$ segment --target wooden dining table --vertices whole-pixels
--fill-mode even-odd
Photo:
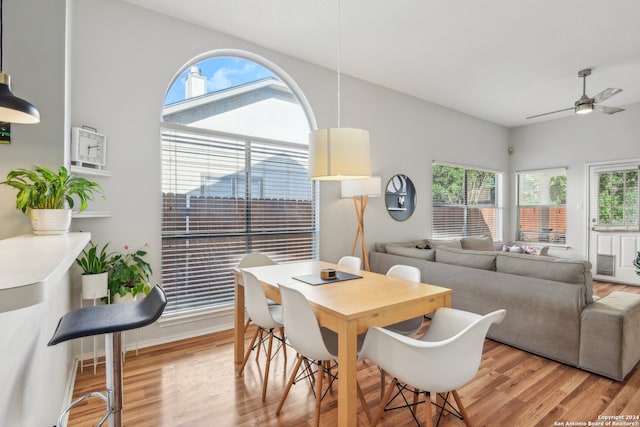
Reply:
[[[438,307],[450,307],[452,290],[445,288],[406,280],[366,271],[353,272],[363,277],[318,285],[311,285],[293,278],[295,277],[319,274],[322,269],[333,269],[343,271],[348,271],[338,265],[321,261],[303,261],[241,269],[254,274],[263,287],[267,297],[277,302],[281,301],[278,284],[285,284],[301,291],[309,301],[320,324],[338,334],[338,363],[339,369],[338,392],[338,427],[357,426],[357,335],[365,332],[372,326],[385,326],[435,311]],[[243,361],[244,351],[244,328],[245,320],[243,278],[238,269],[236,273],[236,293],[234,317],[234,356],[237,373]]]

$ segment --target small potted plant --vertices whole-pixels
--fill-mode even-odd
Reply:
[[[65,234],[69,229],[71,218],[71,210],[75,205],[74,196],[80,201],[79,211],[86,209],[88,200],[93,200],[94,193],[102,194],[102,189],[100,185],[84,178],[71,176],[65,167],[61,166],[57,173],[45,167],[35,166],[33,170],[23,169],[12,170],[7,175],[6,180],[0,183],[18,189],[16,200],[16,208],[27,214],[31,220],[35,234]]]
[[[152,273],[151,265],[143,257],[148,253],[143,249],[139,249],[134,252],[128,252],[128,246],[125,246],[126,253],[118,253],[111,257],[111,264],[108,285],[112,302],[119,302],[123,300],[135,300],[138,294],[147,295],[151,288],[149,284],[149,280]]]
[[[634,260],[633,261],[633,265],[635,266],[637,275],[640,276],[640,251],[638,251],[636,256]]]
[[[81,255],[76,259],[76,263],[80,266],[83,271],[82,278],[82,296],[86,299],[93,299],[106,297],[109,295],[108,288],[108,277],[111,266],[111,260],[115,254],[107,253],[108,243],[104,245],[101,249],[91,240],[89,250],[83,250]]]

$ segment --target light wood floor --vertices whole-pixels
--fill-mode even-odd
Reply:
[[[141,349],[138,356],[129,351],[124,368],[124,422],[127,427],[188,427],[264,426],[268,427],[311,426],[313,419],[313,396],[307,383],[301,382],[294,385],[280,416],[275,418],[275,409],[294,361],[294,353],[290,350],[287,364],[280,353],[273,359],[266,402],[262,403],[260,397],[263,359],[259,365],[251,358],[242,378],[234,375],[232,330],[158,346]],[[636,367],[623,382],[618,382],[530,354],[487,339],[480,370],[472,382],[459,391],[474,426],[556,426],[573,422],[597,422],[600,415],[640,416],[640,366]],[[379,375],[376,366],[360,364],[358,379],[372,412],[379,404]],[[72,411],[68,426],[93,426],[99,418],[104,406],[98,401],[88,401]],[[100,365],[96,377],[89,368],[78,374],[74,393],[77,397],[91,390],[104,390],[104,366]],[[337,408],[337,386],[333,394],[328,394],[322,405],[321,426],[336,426]],[[407,409],[385,414],[380,426],[396,426],[415,425]],[[640,293],[639,287],[594,283],[594,294],[604,296],[615,289]],[[441,422],[441,426],[464,426],[463,422],[449,415]],[[359,411],[359,425],[368,425],[364,413]],[[422,406],[417,416],[424,421]]]

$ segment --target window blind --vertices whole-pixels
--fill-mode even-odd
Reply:
[[[566,243],[566,194],[567,176],[565,168],[557,168],[532,171],[525,171],[517,172],[517,213],[518,217],[516,234],[517,240],[533,242],[548,242],[562,244]]]
[[[437,238],[450,238],[477,235],[491,235],[494,240],[501,240],[502,205],[500,194],[500,190],[502,183],[502,174],[495,171],[475,169],[447,164],[437,164],[433,163],[432,195],[433,206],[432,223],[432,237]]]
[[[309,180],[307,170],[308,146],[274,141],[236,138],[200,130],[165,128],[162,132],[162,281],[168,297],[167,314],[207,308],[229,307],[234,301],[234,282],[233,271],[244,254],[254,251],[263,252],[279,262],[317,258],[317,206],[316,186]]]

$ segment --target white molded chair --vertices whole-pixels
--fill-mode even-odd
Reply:
[[[351,256],[343,256],[338,262],[337,264],[350,270],[357,272],[361,270],[361,260],[359,257]]]
[[[319,326],[316,316],[304,295],[297,290],[279,283],[283,309],[283,320],[288,341],[297,352],[296,363],[276,410],[276,415],[279,415],[303,361],[313,384],[314,373],[310,372],[311,365],[315,364],[317,368],[315,379],[316,388],[315,395],[316,400],[315,413],[315,427],[319,426],[320,406],[323,395],[323,377],[327,374],[330,380],[327,390],[338,376],[331,372],[330,362],[338,359],[338,335],[330,330]],[[360,387],[358,385],[358,395],[370,420],[370,414]]]
[[[245,268],[263,266],[271,265],[275,265],[277,263],[265,254],[258,252],[253,252],[245,255],[240,261],[237,267],[238,269]],[[245,328],[245,332],[251,322],[250,316],[246,319]],[[277,304],[277,303],[269,299],[268,302],[271,305]]]
[[[421,271],[416,267],[405,265],[394,265],[387,271],[386,275],[399,278],[410,281],[417,282],[421,281]],[[423,321],[423,316],[420,316],[397,323],[386,327],[388,329],[406,336],[410,336],[416,333],[422,327]]]
[[[506,314],[506,310],[497,310],[484,316],[450,308],[440,308],[435,313],[427,332],[418,339],[411,338],[377,327],[369,328],[359,358],[370,360],[393,377],[392,385],[388,388],[371,425],[376,425],[390,400],[395,387],[402,389],[406,388],[405,384],[425,392],[426,427],[432,426],[431,400],[430,393],[447,393],[441,408],[440,417],[443,410],[454,414],[465,421],[466,426],[472,425],[456,390],[472,380],[478,370],[481,360],[484,341],[489,328],[494,323],[500,323]],[[449,392],[453,394],[458,411],[448,402]]]
[[[268,337],[268,344],[266,356],[266,362],[261,399],[265,402],[268,381],[270,364],[272,356],[272,350],[274,334],[274,329],[278,329],[282,330],[283,326],[282,319],[282,306],[278,304],[273,305],[269,305],[263,289],[255,275],[245,271],[242,271],[243,282],[245,290],[245,305],[251,319],[258,327],[247,350],[241,367],[238,375],[242,375],[244,368],[253,349],[258,336],[260,333],[260,339],[257,345],[259,347]],[[275,337],[280,340],[284,349],[284,339]]]

